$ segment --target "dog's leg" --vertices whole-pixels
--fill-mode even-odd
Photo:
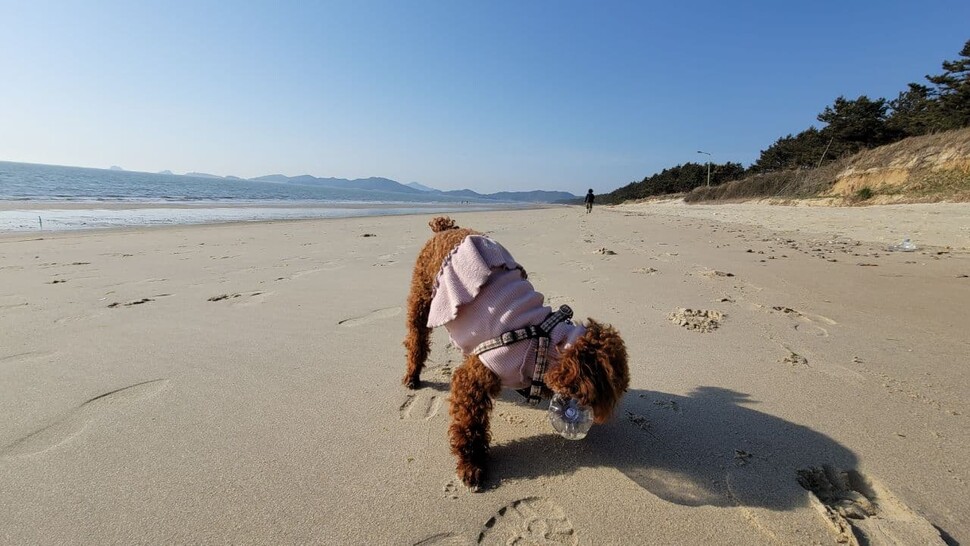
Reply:
[[[406,338],[404,344],[407,350],[407,371],[401,382],[410,389],[417,389],[420,385],[420,375],[430,351],[430,334],[431,330],[427,325],[430,310],[431,294],[430,280],[426,280],[416,275],[412,282],[407,308]]]
[[[471,230],[454,228],[454,222],[447,218],[437,218],[430,223],[435,234],[425,245],[419,253],[414,267],[407,305],[406,337],[404,344],[407,350],[407,370],[402,382],[407,388],[417,389],[420,385],[420,375],[430,351],[430,335],[431,329],[427,326],[435,280],[444,262],[450,254],[468,235],[478,233]]]
[[[450,412],[452,421],[449,429],[453,454],[457,457],[457,475],[467,486],[477,489],[484,479],[484,468],[489,447],[490,438],[489,419],[494,397],[498,395],[501,389],[501,383],[498,377],[481,362],[477,356],[472,355],[468,357],[463,365],[454,372],[452,379]]]

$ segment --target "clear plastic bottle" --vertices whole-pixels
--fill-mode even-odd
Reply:
[[[912,252],[917,250],[917,246],[913,243],[909,237],[906,237],[902,242],[898,244],[892,245],[889,248],[890,251],[903,252]]]
[[[916,250],[916,246],[911,241],[908,237],[898,246],[899,251],[906,252],[911,252]]]
[[[585,438],[593,423],[592,411],[588,408],[579,404],[577,400],[564,397],[557,393],[552,399],[549,408],[549,419],[554,429],[566,439],[579,440]]]

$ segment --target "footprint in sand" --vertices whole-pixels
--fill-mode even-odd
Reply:
[[[627,420],[631,422],[634,426],[641,430],[649,433],[652,426],[652,424],[649,419],[645,416],[635,413],[629,411],[625,411]]]
[[[408,394],[399,408],[400,420],[422,420],[426,421],[435,417],[438,413],[442,404],[442,398],[436,395]]]
[[[398,316],[402,310],[400,306],[376,310],[362,316],[345,319],[338,322],[338,325],[346,327],[355,327],[371,323],[377,321]]]
[[[778,361],[782,363],[788,364],[792,367],[805,366],[809,366],[809,362],[806,357],[796,352],[787,345],[783,343],[780,343],[776,342],[788,355]]]
[[[837,321],[821,315],[806,313],[782,306],[774,306],[772,309],[779,312],[792,315],[810,322],[821,322],[828,325],[838,325]]]
[[[167,278],[149,278],[136,281],[132,281],[115,283],[107,284],[102,287],[104,288],[114,288],[124,286],[137,286],[147,284],[167,281]],[[77,277],[73,279],[84,278],[98,278],[94,276],[89,277]]]
[[[733,273],[717,270],[705,270],[693,273],[692,275],[705,277],[711,279],[723,278],[727,278],[736,277]]]
[[[40,454],[65,443],[85,430],[91,422],[108,413],[116,412],[136,402],[140,402],[150,399],[167,388],[170,380],[158,379],[135,384],[99,395],[85,402],[63,418],[10,444],[0,450],[0,458],[8,458]]]
[[[257,298],[258,302],[263,302],[266,296],[272,293],[270,292],[253,291],[255,292],[241,293],[225,293],[207,298],[207,302],[217,302],[227,300],[236,300],[240,298],[250,299],[251,298]],[[244,300],[240,300],[239,303],[244,303]]]
[[[206,300],[209,302],[215,302],[230,299],[238,298],[242,296],[240,293],[233,293],[231,294],[222,294],[215,296],[210,297]]]
[[[0,309],[9,309],[28,306],[28,302],[24,300],[24,298],[17,296],[2,296],[0,299]]]
[[[164,282],[168,280],[167,278],[148,278],[150,279],[145,279],[140,281],[136,281],[130,284],[136,285],[162,282]]]
[[[463,489],[463,485],[459,481],[457,477],[448,481],[442,488],[443,493],[445,498],[453,499],[457,499]]]
[[[446,381],[450,381],[453,372],[453,368],[450,364],[454,361],[449,360],[447,364],[426,369],[431,375],[431,376],[437,379],[441,379]]]
[[[517,414],[508,412],[499,411],[497,414],[506,422],[511,425],[518,426],[528,426],[525,418]]]
[[[799,331],[799,327],[804,324],[811,332],[820,337],[828,337],[828,330],[818,324],[820,322],[829,325],[834,325],[839,324],[835,321],[823,316],[810,314],[799,311],[783,306],[773,306],[772,310],[797,319],[801,324],[796,323],[793,328]]]
[[[564,545],[574,545],[579,543],[576,531],[562,509],[548,500],[540,497],[528,497],[513,502],[499,509],[496,515],[490,518],[485,524],[477,539],[477,544],[497,545],[520,544]]]
[[[233,299],[229,302],[231,306],[245,307],[262,304],[269,298],[271,297],[274,292],[270,291],[265,292],[261,291],[255,291],[253,292],[243,293],[242,297]]]
[[[158,294],[155,294],[150,297],[145,297],[127,302],[123,303],[117,301],[107,305],[108,308],[128,307],[140,305],[156,301],[156,298],[170,297],[174,294],[168,293],[162,293]]]
[[[276,277],[273,279],[277,281],[288,280],[294,280],[304,276],[316,274],[317,273],[333,271],[343,269],[346,265],[340,260],[335,260],[331,261],[325,262],[320,267],[297,271],[287,276],[282,276]],[[274,269],[287,268],[286,264],[274,268]]]
[[[680,408],[679,404],[673,399],[662,399],[653,401],[653,404],[656,406],[661,407],[674,412],[679,412]],[[643,397],[643,395],[640,396]]]
[[[378,256],[379,261],[371,265],[381,266],[381,267],[394,264],[399,260],[395,259],[402,253],[391,253]]]
[[[789,355],[782,360],[783,363],[786,363],[793,367],[804,365],[804,366],[808,366],[808,359],[800,354],[794,352],[789,349]]]
[[[903,503],[879,483],[866,477],[856,470],[842,470],[829,465],[798,470],[797,475],[798,483],[811,493],[811,503],[825,519],[841,544],[857,545],[875,544],[946,544],[937,528]]]
[[[0,365],[4,365],[18,363],[27,362],[51,357],[58,353],[54,352],[33,351],[18,353],[0,357]]]
[[[130,307],[131,306],[139,305],[155,301],[153,298],[142,298],[138,300],[134,300],[124,303],[118,302],[114,302],[106,306],[112,308],[116,308],[120,306]]]

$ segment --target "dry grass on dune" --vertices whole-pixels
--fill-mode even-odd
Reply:
[[[800,199],[818,197],[836,198],[842,204],[864,204],[893,202],[970,201],[970,128],[953,131],[909,138],[895,143],[865,151],[814,169],[795,170],[761,174],[715,186],[697,188],[685,197],[685,202],[694,203],[708,201],[732,201],[767,198],[789,198]]]

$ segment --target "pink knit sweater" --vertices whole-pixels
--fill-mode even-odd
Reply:
[[[487,237],[472,235],[465,238],[452,252],[437,275],[428,322],[429,327],[445,326],[453,342],[467,355],[479,344],[509,331],[540,323],[552,312],[551,308],[543,305],[544,298],[525,277],[522,269],[504,247]],[[503,386],[516,389],[523,388],[530,384],[535,365],[535,353],[539,341],[533,339],[521,341],[480,354],[481,361],[501,378]],[[555,369],[559,362],[559,355],[586,331],[584,327],[565,322],[556,326],[552,331],[547,370]]]

